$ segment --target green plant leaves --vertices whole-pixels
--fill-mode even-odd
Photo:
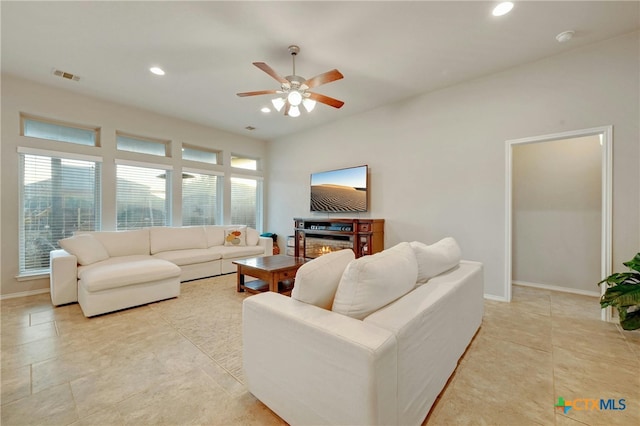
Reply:
[[[640,272],[640,253],[637,253],[633,259],[627,262],[623,263],[623,265],[624,265],[635,271]]]
[[[623,264],[630,268],[632,272],[614,273],[597,284],[599,285],[606,282],[608,287],[600,300],[601,308],[611,306],[615,307],[618,311],[622,328],[626,330],[631,330],[640,329],[640,252],[631,260]]]

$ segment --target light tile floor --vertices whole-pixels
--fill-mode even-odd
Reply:
[[[51,424],[55,425],[204,424],[210,425],[280,424],[285,423],[245,390],[241,366],[241,302],[248,295],[235,293],[235,274],[186,283],[179,298],[89,319],[84,318],[77,304],[53,308],[47,294],[1,301],[1,425]],[[599,321],[598,299],[515,286],[513,303],[486,301],[484,323],[425,422],[430,425],[468,424],[473,425],[587,425],[637,424],[640,420],[640,332],[624,332],[616,325]],[[626,409],[622,411],[582,411],[574,409],[565,414],[553,406],[559,398],[626,399]]]

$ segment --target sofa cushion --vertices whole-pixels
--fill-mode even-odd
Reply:
[[[417,275],[417,262],[412,248],[406,241],[391,248],[370,256],[361,257],[349,263],[342,276],[335,295],[332,311],[358,319],[362,319],[382,307],[390,303],[412,290],[415,286]]]
[[[171,262],[179,266],[189,265],[194,264],[217,260],[221,258],[221,254],[207,249],[187,249],[183,250],[178,250],[164,251],[153,255],[154,258],[163,259]]]
[[[423,243],[416,241],[411,242],[410,244],[415,254],[418,266],[418,274],[417,283],[425,283],[430,279],[458,265],[461,259],[461,251],[455,239],[447,237],[431,245],[427,245]]]
[[[349,263],[355,259],[354,251],[348,249],[328,253],[306,263],[300,267],[296,273],[294,287],[291,294],[291,297],[300,301],[317,306],[324,309],[331,310],[335,294],[339,283],[344,271]]]
[[[225,237],[224,246],[246,246],[246,226],[232,226],[225,229]]]
[[[160,252],[176,250],[193,249],[207,249],[207,243],[206,234],[203,226],[196,226],[192,227],[154,227],[150,228],[150,251],[152,255]]]
[[[110,257],[136,255],[150,255],[149,233],[149,229],[136,229],[138,230],[118,231],[106,231],[90,232],[106,249]]]
[[[225,227],[218,225],[209,225],[204,227],[206,235],[207,241],[207,247],[220,246],[224,245],[225,231]]]
[[[146,259],[131,260],[113,264],[98,265],[95,267],[86,269],[79,273],[80,282],[88,292],[95,292],[120,287],[156,281],[169,278],[178,277],[181,272],[180,268],[174,264],[165,260],[159,259],[148,258]]]
[[[244,258],[262,255],[264,254],[264,247],[260,246],[237,246],[233,247],[227,246],[221,246],[217,247],[212,247],[207,250],[211,251],[215,253],[219,253],[223,259],[227,259]]]
[[[259,232],[253,228],[247,227],[246,230],[246,245],[250,246],[254,246],[258,245],[260,236]]]
[[[63,239],[58,242],[61,248],[73,255],[76,256],[80,265],[87,265],[104,260],[109,259],[109,254],[103,245],[91,234],[80,234],[69,238]]]

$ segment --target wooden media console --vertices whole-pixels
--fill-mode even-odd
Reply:
[[[346,218],[334,219],[314,219],[294,218],[295,237],[295,245],[294,252],[296,257],[314,258],[329,252],[349,248],[354,251],[356,258],[363,256],[377,253],[384,249],[384,219],[350,219]]]

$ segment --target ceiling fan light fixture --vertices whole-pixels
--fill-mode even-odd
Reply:
[[[305,98],[302,102],[303,105],[306,111],[310,113],[311,112],[312,112],[316,105],[316,101],[313,100],[308,98]]]
[[[291,117],[295,117],[293,118],[300,116],[300,111],[298,107],[299,106],[292,105],[289,110],[288,115]]]
[[[302,101],[302,96],[300,92],[296,90],[291,90],[288,95],[287,98],[288,102],[293,106],[299,106]]]
[[[276,98],[271,100],[274,107],[278,112],[281,111],[285,104],[285,99],[281,98]]]

